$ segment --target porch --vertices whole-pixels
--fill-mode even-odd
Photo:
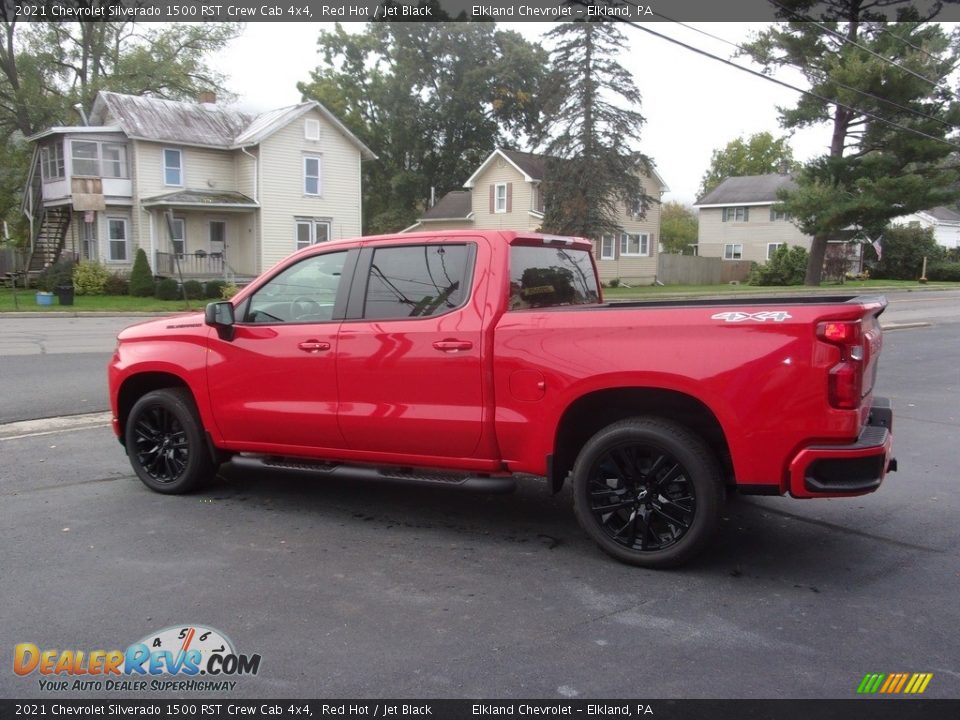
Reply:
[[[178,277],[209,280],[216,279],[230,280],[234,274],[224,259],[222,253],[216,252],[209,253],[201,250],[190,253],[184,253],[180,254],[156,251],[154,267],[155,275],[163,277]]]

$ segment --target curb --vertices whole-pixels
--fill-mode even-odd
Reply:
[[[885,324],[881,323],[881,328],[883,331],[902,330],[920,328],[931,327],[934,325],[929,322],[911,322],[909,323],[897,323]]]

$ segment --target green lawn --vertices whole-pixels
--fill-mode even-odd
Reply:
[[[49,306],[36,305],[35,291],[18,288],[16,292],[18,307],[14,304],[13,290],[9,288],[0,288],[0,313],[15,311],[57,312],[61,311],[74,312],[149,312],[174,313],[191,310],[198,311],[205,307],[209,300],[191,300],[188,306],[183,300],[171,301],[158,300],[152,297],[112,296],[75,296],[73,306],[60,306],[55,295],[54,304]]]
[[[889,291],[901,291],[940,289],[960,289],[960,283],[952,282],[931,282],[924,284],[914,281],[884,280],[868,280],[864,281],[849,281],[843,284],[835,283],[824,283],[818,288],[811,288],[803,286],[755,286],[743,284],[735,285],[680,285],[604,288],[604,299],[611,300],[677,295],[770,294],[826,293],[831,294],[850,294]]]

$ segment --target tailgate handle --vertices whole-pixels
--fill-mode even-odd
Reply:
[[[437,341],[433,343],[433,346],[436,350],[444,352],[455,352],[463,350],[471,350],[474,344],[470,341],[446,339],[448,340]]]
[[[308,340],[298,344],[299,349],[306,352],[315,353],[321,351],[329,350],[331,346],[329,342],[325,342],[314,340]]]

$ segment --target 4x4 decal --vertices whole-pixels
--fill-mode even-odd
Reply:
[[[788,312],[782,311],[764,311],[756,313],[732,312],[726,312],[714,314],[711,319],[718,320],[723,320],[727,322],[736,323],[748,321],[765,322],[769,320],[776,322],[782,322],[793,317]]]

